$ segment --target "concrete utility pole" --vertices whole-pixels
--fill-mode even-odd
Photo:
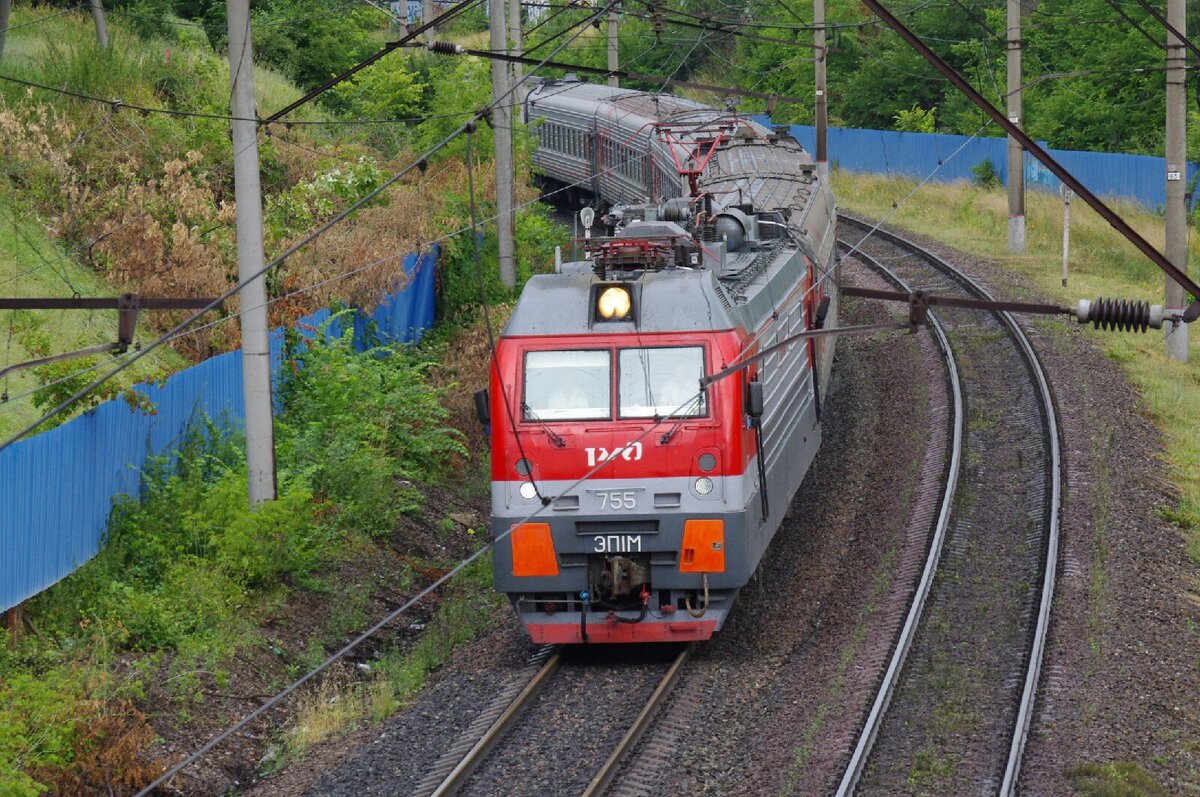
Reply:
[[[102,49],[107,49],[109,41],[104,10],[101,0],[90,0],[90,6],[96,29],[98,42]]]
[[[607,67],[612,73],[619,69],[619,56],[618,17],[615,4],[609,10],[607,25],[607,41],[608,45],[607,56]],[[619,88],[619,79],[614,75],[609,75],[608,80],[608,87]]]
[[[508,22],[509,53],[513,55],[521,55],[523,51],[522,30],[522,15],[521,0],[509,0]],[[522,78],[522,64],[512,63],[510,66],[513,85]]]
[[[815,88],[816,102],[815,106],[816,150],[815,156],[818,172],[821,177],[828,177],[827,132],[828,123],[827,112],[827,94],[826,75],[827,43],[825,24],[825,0],[814,0]]]
[[[433,0],[422,0],[422,25],[428,25],[435,17]],[[424,35],[426,44],[432,44],[436,39],[436,29],[432,27],[427,29]]]
[[[516,273],[514,252],[512,119],[511,106],[516,99],[508,95],[509,86],[507,64],[495,58],[492,62],[492,83],[494,107],[492,112],[496,176],[496,199],[500,276],[505,287],[514,288],[516,283]],[[507,51],[504,0],[489,0],[490,50],[500,53]]]
[[[1183,41],[1168,30],[1166,49],[1166,249],[1165,254],[1168,260],[1181,271],[1187,272],[1188,240],[1187,211],[1185,204],[1186,162],[1186,90],[1185,47]],[[1184,362],[1188,360],[1188,327],[1182,323],[1173,323],[1167,329],[1166,352],[1169,359]],[[1186,36],[1185,0],[1168,0],[1167,7],[1168,23],[1182,36]],[[1165,307],[1170,308],[1182,308],[1188,305],[1185,289],[1167,276]]]
[[[7,31],[10,23],[11,5],[11,0],[0,0],[0,59],[2,59],[6,38]]]
[[[231,76],[231,121],[234,164],[238,266],[240,281],[246,283],[239,292],[242,351],[249,500],[253,504],[276,499],[276,484],[265,277],[260,273],[264,266],[262,214],[253,64],[248,0],[227,0],[228,41]]]
[[[1023,150],[1019,141],[1010,135],[1008,139],[1008,251],[1017,255],[1025,251],[1025,195],[1023,165]],[[1010,122],[1023,128],[1022,92],[1022,59],[1021,0],[1007,0],[1007,114]]]

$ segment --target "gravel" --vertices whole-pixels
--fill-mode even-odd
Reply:
[[[688,663],[671,702],[647,735],[671,742],[674,754],[663,760],[642,752],[656,773],[651,787],[618,786],[618,793],[691,794],[828,793],[829,762],[848,747],[844,729],[860,721],[865,683],[872,681],[868,662],[898,589],[899,534],[908,519],[907,499],[920,472],[933,396],[918,337],[893,335],[841,340],[821,451],[762,567],[760,578],[744,590],[725,630]],[[1027,325],[1049,374],[1059,404],[1065,449],[1062,567],[1033,735],[1026,753],[1021,792],[1029,795],[1076,793],[1075,767],[1086,762],[1136,761],[1172,793],[1195,792],[1200,781],[1200,680],[1196,567],[1185,556],[1183,534],[1155,514],[1174,500],[1156,456],[1163,443],[1116,364],[1102,353],[1103,336],[1068,322],[1038,320]],[[528,659],[532,649],[514,623],[457,653],[413,707],[380,727],[342,741],[260,787],[256,794],[304,794],[303,770],[327,769],[309,794],[402,794]],[[596,716],[598,701],[588,701],[595,749],[580,747],[578,700],[549,690],[538,703],[537,734],[525,740],[524,752],[537,762],[535,773],[516,759],[479,793],[554,793],[571,792],[599,764],[628,712],[622,688],[596,670],[583,693],[610,693],[612,715]],[[1038,298],[1010,274],[982,260],[932,246],[1007,299]],[[996,490],[995,473],[979,472],[981,489]],[[972,577],[970,551],[963,550],[963,577]],[[928,727],[932,714],[910,720]],[[561,776],[543,776],[551,768],[564,768]]]

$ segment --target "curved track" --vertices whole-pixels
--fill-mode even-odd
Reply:
[[[942,495],[938,514],[933,524],[927,557],[914,591],[910,606],[879,688],[837,791],[838,795],[851,794],[858,781],[892,696],[913,641],[937,570],[950,520],[962,454],[963,422],[964,408],[957,363],[942,325],[934,313],[929,314],[929,323],[934,339],[945,358],[952,401],[952,427],[948,461],[942,487]],[[855,254],[862,263],[878,273],[900,290],[911,290],[910,286],[878,260],[859,252]],[[839,240],[839,246],[846,252],[853,247]]]
[[[972,318],[959,312],[948,338],[966,353],[969,375],[963,382],[968,404],[973,406],[967,454],[971,470],[981,479],[1010,480],[1005,508],[996,510],[996,536],[1028,521],[1028,534],[996,553],[974,539],[990,510],[971,505],[987,499],[988,491],[972,484],[952,501],[948,492],[938,528],[950,527],[955,562],[939,569],[940,544],[935,541],[905,624],[837,794],[907,792],[915,786],[1014,794],[1032,715],[1057,571],[1058,521],[1061,488],[1059,439],[1055,408],[1046,377],[1027,336],[1007,312]],[[972,658],[936,648],[940,638],[953,638],[936,627],[950,616],[960,623],[964,612],[975,611],[995,618],[997,607],[983,604],[959,583],[965,574],[984,582],[1000,578],[1007,619],[1023,626],[996,640],[982,641],[997,662],[985,676],[1001,682],[982,689],[966,680],[953,684],[957,725],[942,723],[953,732],[938,734],[936,729],[913,732],[915,717],[934,727],[945,719],[947,702],[928,696],[929,686],[956,669],[981,674],[964,663]],[[932,252],[894,234],[876,230],[854,255],[903,287],[992,299],[982,286]],[[1025,384],[1012,383],[1013,403],[988,410],[985,372],[1003,364],[1010,378],[1019,370]],[[1010,471],[997,470],[1006,460],[991,448],[1005,434],[1038,435],[1037,446],[1027,452],[1019,447]],[[933,584],[939,619],[930,620],[925,600]],[[915,647],[921,649],[920,665],[904,670],[905,656]],[[866,223],[842,216],[843,226],[868,231]],[[979,570],[978,561],[995,559],[993,573]]]

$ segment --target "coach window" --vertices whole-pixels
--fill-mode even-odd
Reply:
[[[522,417],[524,421],[547,421],[607,419],[611,417],[611,356],[608,350],[529,351],[525,357],[524,390]]]
[[[658,416],[687,417],[707,415],[706,394],[699,389],[699,382],[705,376],[703,347],[687,347],[642,348],[620,349],[618,356],[618,412],[620,418],[642,418]]]

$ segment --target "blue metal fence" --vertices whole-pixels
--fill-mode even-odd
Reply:
[[[830,165],[851,171],[904,176],[921,180],[932,175],[932,181],[945,182],[971,180],[973,168],[989,160],[1001,182],[1008,184],[1007,139],[830,127],[828,133],[828,152]],[[1050,154],[1096,195],[1131,199],[1153,210],[1165,204],[1166,159],[1155,156],[1048,149]],[[1024,158],[1025,177],[1028,186],[1057,193],[1061,182],[1027,152]],[[815,152],[815,128],[807,125],[790,125],[792,133],[809,152]],[[1188,179],[1192,180],[1197,170],[1197,164],[1188,163]],[[759,116],[756,121],[770,125],[769,117]]]
[[[154,414],[147,414],[119,399],[109,401],[59,427],[15,444],[0,453],[0,612],[40,592],[72,572],[99,551],[114,497],[136,493],[147,457],[170,452],[198,412],[235,423],[244,418],[240,353],[231,351],[172,375],[162,386],[142,385],[135,388],[153,404]],[[423,255],[410,254],[405,258],[406,286],[388,297],[373,314],[356,313],[356,341],[361,346],[369,321],[382,342],[415,340],[434,323],[434,251]],[[278,373],[283,334],[278,328],[271,335],[273,372]],[[315,327],[330,317],[328,311],[321,311],[300,321],[301,326]]]

